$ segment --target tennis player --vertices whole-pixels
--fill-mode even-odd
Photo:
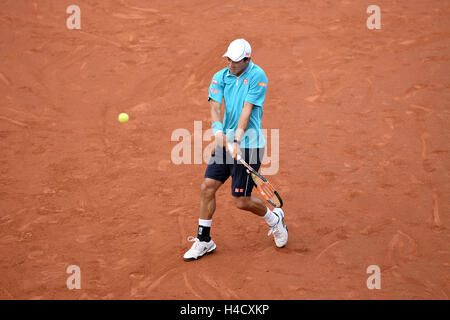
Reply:
[[[232,177],[231,192],[237,208],[251,212],[263,218],[270,228],[268,235],[272,234],[277,247],[284,247],[288,239],[288,230],[284,221],[284,213],[281,208],[269,209],[261,199],[251,196],[254,183],[248,174],[244,166],[236,161],[237,153],[255,170],[259,170],[264,152],[265,142],[261,123],[263,112],[263,106],[268,84],[268,80],[262,68],[253,63],[251,56],[251,46],[245,39],[236,39],[230,43],[227,52],[222,56],[227,58],[228,66],[215,74],[209,88],[209,99],[211,114],[212,126],[215,138],[216,146],[205,172],[205,178],[201,185],[200,198],[200,209],[198,231],[197,237],[188,237],[189,241],[194,242],[192,246],[184,255],[184,260],[188,261],[198,259],[207,254],[211,253],[216,249],[216,245],[212,239],[210,234],[212,219],[216,206],[216,192],[230,176]],[[221,108],[224,100],[225,110],[223,120]],[[229,142],[232,146],[231,150],[226,146]]]

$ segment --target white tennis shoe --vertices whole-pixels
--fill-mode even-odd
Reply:
[[[275,208],[274,210],[273,208],[273,213],[278,216],[279,220],[278,221],[269,231],[268,235],[269,237],[272,233],[273,234],[275,243],[277,247],[281,248],[285,246],[288,240],[288,229],[285,223],[284,222],[284,211],[280,208]]]
[[[184,260],[187,261],[196,260],[207,254],[211,253],[216,249],[216,245],[212,239],[208,242],[204,241],[201,241],[197,238],[190,236],[189,238],[188,236],[188,241],[193,242],[195,242],[194,243],[190,249],[184,254]]]

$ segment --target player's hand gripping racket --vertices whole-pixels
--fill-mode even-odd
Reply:
[[[282,200],[275,188],[271,185],[269,181],[256,171],[242,158],[240,154],[237,154],[237,160],[247,168],[247,172],[249,173],[255,184],[258,192],[262,195],[264,199],[272,205],[272,206],[281,208],[283,204]],[[228,150],[233,150],[232,144],[228,143]]]

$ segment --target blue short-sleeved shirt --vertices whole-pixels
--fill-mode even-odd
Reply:
[[[209,89],[209,98],[221,103],[223,98],[225,102],[225,112],[223,120],[223,128],[230,141],[234,141],[234,136],[245,101],[254,104],[247,128],[244,135],[241,140],[240,148],[261,148],[265,146],[265,140],[261,122],[263,114],[263,106],[268,84],[268,80],[263,70],[251,61],[246,70],[238,77],[229,72],[228,68],[224,68],[214,75]]]

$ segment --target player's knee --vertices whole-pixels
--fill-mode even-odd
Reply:
[[[200,192],[201,192],[201,196],[205,197],[209,197],[214,195],[217,189],[215,185],[215,184],[210,181],[206,180],[204,180],[201,185]]]
[[[249,197],[235,197],[234,199],[236,207],[242,210],[248,210],[250,207],[250,202],[248,198]]]

